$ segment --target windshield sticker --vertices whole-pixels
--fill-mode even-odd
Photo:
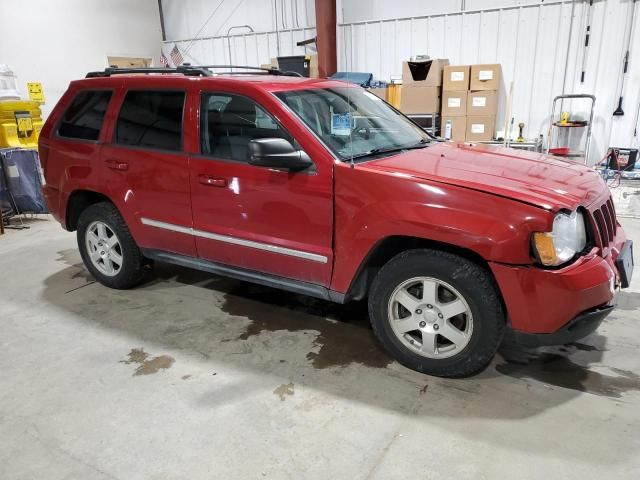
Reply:
[[[353,121],[352,115],[348,113],[344,114],[335,114],[331,113],[331,134],[338,136],[349,136],[351,133]]]

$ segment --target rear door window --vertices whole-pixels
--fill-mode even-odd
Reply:
[[[126,95],[121,108],[116,126],[115,144],[163,150],[178,151],[182,150],[182,128],[185,92],[167,91],[129,91]]]
[[[58,135],[62,137],[69,138],[93,141],[98,140],[107,108],[112,95],[112,91],[107,91],[91,90],[78,93],[65,112],[58,129]]]

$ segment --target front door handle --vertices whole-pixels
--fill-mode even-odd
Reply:
[[[205,175],[198,175],[198,179],[199,183],[206,186],[223,187],[227,187],[227,179],[220,177],[216,177]]]
[[[124,171],[128,170],[128,163],[126,162],[110,159],[111,160],[106,160],[107,167],[114,170],[119,170]]]

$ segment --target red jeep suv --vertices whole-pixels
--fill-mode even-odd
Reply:
[[[506,331],[525,345],[564,344],[593,332],[611,310],[615,289],[628,286],[633,268],[631,245],[617,221],[608,187],[595,171],[582,165],[542,154],[484,145],[445,143],[431,137],[399,112],[363,88],[337,81],[301,78],[274,70],[252,74],[213,73],[213,67],[182,66],[175,69],[104,70],[72,83],[41,130],[39,151],[46,182],[44,190],[50,211],[66,230],[75,232],[85,267],[103,285],[124,290],[140,283],[155,259],[342,303],[367,298],[372,327],[380,342],[393,357],[411,369],[438,376],[467,376],[483,369],[494,355]]]

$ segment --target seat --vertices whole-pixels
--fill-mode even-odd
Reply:
[[[216,150],[217,155],[221,157],[244,161],[248,161],[248,144],[250,140],[254,138],[253,134],[256,128],[256,108],[254,103],[247,98],[238,96],[233,98],[226,106],[221,115],[221,123],[220,127],[222,135]]]

